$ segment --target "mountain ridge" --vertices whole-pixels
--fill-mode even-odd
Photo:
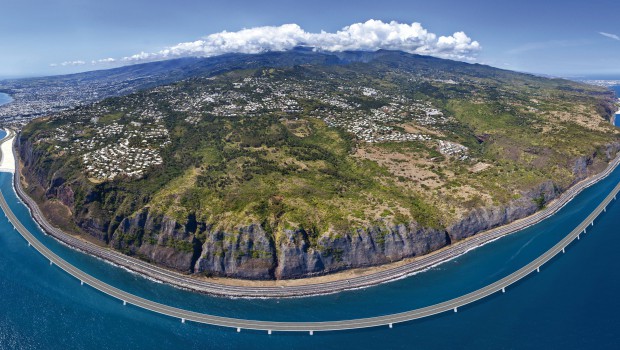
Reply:
[[[618,132],[606,122],[613,108],[612,97],[606,90],[563,80],[553,80],[488,67],[390,51],[340,54],[352,61],[341,65],[331,56],[305,51],[243,56],[244,68],[229,62],[226,71],[191,78],[41,118],[25,127],[19,141],[27,188],[53,222],[75,233],[89,235],[123,252],[188,273],[253,279],[298,278],[358,267],[372,266],[428,253],[478,232],[528,216],[585,176],[603,168],[618,150]],[[275,60],[280,66],[266,64]]]

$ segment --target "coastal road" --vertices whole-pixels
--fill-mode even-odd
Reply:
[[[71,265],[50,250],[25,228],[11,210],[1,191],[0,194],[0,207],[16,230],[38,251],[54,265],[59,267],[80,281],[102,292],[120,300],[125,304],[131,304],[158,313],[179,319],[183,322],[189,321],[218,326],[235,328],[239,331],[243,329],[261,330],[270,333],[275,331],[290,332],[301,332],[330,331],[386,326],[430,316],[448,311],[456,312],[458,308],[505,289],[534,271],[538,271],[541,266],[565,250],[570,243],[579,238],[594,221],[616,197],[620,189],[620,182],[615,187],[588,217],[558,243],[535,260],[511,274],[487,286],[457,298],[433,305],[400,313],[376,317],[337,321],[315,322],[279,322],[237,319],[199,313],[154,302],[126,292],[101,281]],[[455,257],[474,247],[512,232],[509,228],[501,227],[489,234],[471,239],[466,242],[431,256],[430,264]],[[571,188],[556,202],[551,214],[542,212],[543,217],[548,217],[558,210],[584,188],[607,176],[619,162],[617,157],[604,172]],[[242,295],[260,296],[267,290],[281,290],[276,287],[237,287],[211,283],[222,294],[236,296],[230,291],[241,291]],[[302,289],[305,294],[321,294],[322,286],[330,285],[329,292],[351,288],[351,283],[346,281],[333,282],[287,288]],[[410,273],[405,266],[358,278],[363,284],[366,280],[375,285],[382,277],[392,281],[400,270],[404,274]],[[128,265],[138,261],[141,266],[134,266],[140,273],[143,268],[165,273],[170,278],[175,278],[179,275],[138,260],[127,257]],[[536,214],[520,221],[520,225],[529,226],[541,220]],[[43,217],[36,205],[31,208],[34,218]],[[103,256],[116,253],[106,248],[97,247]],[[22,191],[18,181],[14,182],[17,192]],[[64,234],[82,244],[88,243]],[[58,230],[50,226],[46,230]],[[421,259],[413,263],[418,263],[425,260]]]
[[[615,187],[588,217],[559,242],[550,249],[530,263],[511,274],[491,284],[463,296],[430,306],[399,313],[376,317],[337,321],[315,322],[281,322],[238,319],[211,315],[182,309],[151,301],[121,290],[101,281],[77,268],[64,260],[50,250],[25,228],[11,210],[1,191],[0,194],[0,207],[16,230],[26,239],[29,245],[33,247],[53,264],[59,267],[80,281],[104,293],[120,300],[125,304],[130,304],[147,310],[179,319],[183,322],[189,321],[218,326],[235,328],[239,331],[246,329],[266,331],[270,334],[275,331],[284,332],[309,332],[346,330],[384,326],[391,327],[396,324],[426,317],[449,311],[457,312],[458,308],[469,304],[495,293],[501,291],[535,271],[539,271],[540,267],[557,255],[564,252],[566,247],[585,233],[588,226],[593,225],[596,218],[605,211],[608,205],[613,201],[620,190],[620,182]]]
[[[553,215],[584,189],[597,182],[611,173],[620,161],[620,157],[616,157],[604,171],[573,186],[542,210],[518,221],[476,235],[438,251],[419,258],[410,262],[366,275],[352,277],[348,279],[293,286],[235,286],[194,278],[126,255],[106,247],[102,247],[67,234],[52,225],[47,221],[37,205],[23,189],[19,180],[19,169],[15,170],[14,183],[15,190],[19,197],[29,208],[34,219],[44,231],[69,246],[162,282],[194,291],[215,295],[231,297],[261,298],[268,297],[293,297],[326,294],[347,290],[367,287],[399,279],[457,257],[471,250],[497,239],[535,224]]]
[[[14,164],[15,162],[14,155],[11,150],[12,146],[12,140],[15,136],[15,132],[9,129],[5,129],[6,133],[7,133],[5,137],[0,141],[1,145],[0,146],[0,172],[14,172]]]

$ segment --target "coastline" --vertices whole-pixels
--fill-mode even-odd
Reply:
[[[308,321],[270,321],[262,319],[239,318],[222,316],[193,311],[150,300],[117,288],[98,279],[72,265],[53,252],[37,239],[30,231],[26,229],[12,211],[3,194],[0,192],[0,206],[7,218],[14,228],[36,251],[49,260],[50,265],[55,265],[77,279],[81,285],[88,285],[122,302],[124,306],[128,304],[158,314],[178,319],[183,323],[189,322],[236,329],[237,333],[246,330],[266,331],[269,336],[273,331],[282,332],[306,332],[312,335],[317,332],[350,330],[386,326],[393,329],[393,325],[420,319],[447,312],[458,312],[458,308],[469,305],[499,292],[505,293],[507,288],[536,272],[540,272],[541,267],[559,255],[565,253],[567,248],[580,238],[593,223],[613,202],[620,191],[620,181],[615,186],[590,214],[564,238],[531,262],[505,277],[476,290],[448,300],[406,311],[369,317],[323,321],[316,320]]]
[[[13,178],[13,186],[19,198],[29,209],[32,216],[42,231],[68,246],[147,278],[172,285],[180,288],[213,295],[231,297],[259,298],[298,297],[336,293],[341,291],[364,288],[400,279],[423,271],[453,259],[473,249],[535,224],[553,215],[584,189],[604,178],[612,172],[620,162],[620,155],[609,163],[605,170],[574,185],[553,201],[544,209],[530,216],[496,228],[476,234],[468,238],[423,256],[405,259],[394,263],[373,267],[353,269],[338,273],[302,279],[269,281],[255,281],[221,278],[192,277],[125,255],[110,248],[104,248],[63,232],[49,224],[34,201],[22,190],[18,163]],[[13,146],[12,152],[15,156],[16,164],[18,160]]]
[[[14,101],[13,97],[9,94],[8,93],[0,92],[0,106],[10,103]],[[5,100],[2,99],[2,95],[8,96],[7,97],[7,99]]]
[[[15,134],[12,130],[5,128],[6,136],[0,140],[0,171],[9,172],[15,172],[15,164],[14,153],[11,151],[13,147],[13,142],[15,138]]]

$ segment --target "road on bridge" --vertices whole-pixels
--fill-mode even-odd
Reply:
[[[235,328],[239,331],[243,329],[261,330],[269,333],[273,331],[292,332],[305,332],[345,330],[383,326],[390,326],[394,324],[422,318],[448,311],[456,312],[458,308],[476,301],[499,291],[505,292],[505,288],[525,277],[534,271],[539,271],[541,266],[560,253],[573,241],[585,233],[588,226],[593,224],[595,220],[615,198],[620,190],[620,182],[615,187],[585,220],[554,246],[536,259],[513,273],[491,284],[472,292],[456,298],[430,306],[404,312],[382,316],[338,321],[314,322],[278,322],[240,319],[217,316],[186,310],[151,301],[116,288],[80,270],[57,255],[44,245],[30,232],[26,229],[12,211],[0,190],[0,207],[12,225],[27,241],[31,245],[53,264],[59,267],[85,284],[120,300],[125,304],[131,304],[158,313],[179,319],[183,322],[188,321],[212,325]]]

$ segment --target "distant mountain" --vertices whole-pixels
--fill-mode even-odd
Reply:
[[[95,102],[107,97],[120,96],[136,91],[158,86],[196,76],[209,76],[232,70],[266,66],[282,66],[298,64],[321,63],[321,64],[339,60],[336,56],[321,54],[303,49],[299,49],[288,52],[268,53],[260,56],[240,54],[231,54],[208,58],[185,58],[132,65],[111,69],[64,75],[37,78],[15,79],[0,81],[0,92],[10,93],[15,100],[12,104],[0,107],[0,120],[8,118],[37,116],[88,103]]]
[[[17,118],[38,116],[115,96],[122,96],[133,92],[179,81],[187,78],[212,76],[234,70],[267,67],[287,67],[306,64],[335,65],[344,65],[355,63],[381,62],[394,68],[415,69],[419,75],[435,74],[440,76],[455,72],[483,77],[500,77],[515,73],[477,64],[471,64],[384,50],[373,52],[318,52],[304,47],[284,52],[270,52],[258,55],[240,54],[230,54],[207,58],[185,58],[131,65],[112,69],[65,75],[37,78],[17,79],[0,81],[0,92],[7,92],[15,98],[12,104],[0,107],[0,121]]]
[[[615,109],[613,93],[604,88],[558,79],[550,79],[483,66],[391,51],[326,53],[300,49],[295,51],[159,62],[55,78],[50,81],[78,87],[94,81],[107,86],[102,95],[135,92],[43,117],[25,126],[18,142],[27,189],[51,221],[62,228],[143,259],[188,273],[255,279],[298,278],[352,268],[377,265],[431,252],[484,230],[530,215],[581,179],[604,168],[620,148],[620,133],[607,121]],[[48,84],[47,80],[28,80],[30,86]]]

